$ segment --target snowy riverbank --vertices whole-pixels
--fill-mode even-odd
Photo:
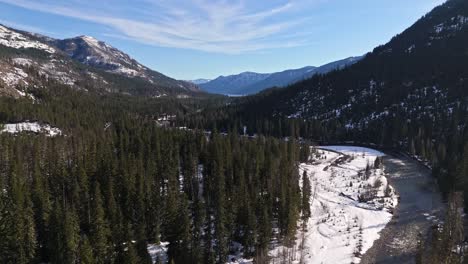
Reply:
[[[392,187],[388,185],[383,168],[372,168],[377,157],[383,157],[383,153],[367,148],[343,146],[333,146],[320,148],[309,162],[300,165],[300,173],[306,170],[312,185],[311,210],[312,216],[306,224],[304,231],[300,230],[297,235],[297,244],[295,249],[286,249],[282,247],[277,247],[270,252],[272,259],[271,263],[281,263],[285,258],[284,254],[288,254],[288,262],[295,263],[347,263],[360,263],[360,258],[374,243],[379,238],[379,234],[391,220],[393,208],[397,205],[398,199]]]
[[[379,237],[381,232],[390,221],[392,217],[392,212],[398,202],[398,197],[385,176],[385,170],[376,159],[385,155],[375,150],[360,147],[340,146],[330,146],[317,149],[312,155],[308,163],[299,164],[299,172],[301,176],[305,170],[311,182],[312,196],[310,201],[312,217],[304,225],[304,229],[300,227],[296,237],[296,247],[288,248],[279,245],[277,241],[272,241],[269,254],[271,258],[270,263],[327,263],[340,264],[359,263],[361,257],[373,244]],[[166,260],[167,243],[159,246],[150,245],[149,251],[155,261],[157,255],[160,260]],[[229,264],[242,264],[253,263],[253,259],[245,259],[241,257],[242,253],[231,255]],[[302,227],[302,222],[297,225]],[[302,179],[300,183],[302,189]]]

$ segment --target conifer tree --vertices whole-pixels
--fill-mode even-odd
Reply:
[[[79,257],[79,263],[84,264],[94,264],[96,263],[91,245],[89,240],[86,235],[83,235],[81,238],[80,242]]]
[[[109,259],[112,250],[111,246],[109,242],[110,236],[110,232],[108,222],[106,221],[101,192],[99,183],[96,181],[94,188],[92,204],[91,220],[90,237],[96,262],[97,263],[106,263]]]
[[[310,218],[311,214],[310,204],[311,194],[311,184],[306,170],[304,170],[302,178],[302,185],[303,183],[302,191],[302,221],[306,221]]]

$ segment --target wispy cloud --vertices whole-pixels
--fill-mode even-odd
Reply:
[[[8,20],[0,19],[0,24],[2,24],[8,27],[12,27],[13,28],[27,31],[37,33],[39,33],[51,35],[57,34],[56,33],[46,30],[40,27],[29,25]]]
[[[51,0],[0,0],[1,2],[32,10],[69,17],[99,24],[109,27],[113,35],[151,45],[176,48],[193,49],[203,51],[233,54],[286,47],[305,46],[308,42],[304,34],[296,34],[308,22],[307,18],[296,18],[295,14],[303,3],[324,0],[295,0],[271,1],[268,8],[256,8],[245,0],[144,0],[132,1],[131,6],[108,3],[104,0],[102,6],[97,1],[94,7],[85,1],[70,0],[65,3]]]

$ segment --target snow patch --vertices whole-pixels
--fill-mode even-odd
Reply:
[[[305,227],[304,231],[299,230],[296,236],[297,242],[295,249],[289,249],[282,246],[275,247],[268,253],[275,263],[280,263],[284,256],[292,257],[292,263],[359,263],[361,257],[373,244],[379,237],[380,233],[392,218],[392,210],[398,203],[397,195],[388,183],[383,168],[372,169],[365,173],[368,164],[374,164],[375,158],[385,155],[378,151],[366,148],[346,146],[327,146],[313,154],[311,161],[300,165],[300,173],[307,172],[312,185],[311,209],[312,215]],[[363,201],[362,196],[369,191],[373,191],[373,197]],[[302,177],[301,177],[300,185],[302,189]]]
[[[16,64],[22,66],[29,66],[33,64],[32,60],[24,58],[13,58],[12,60],[14,64]]]
[[[0,25],[0,44],[9,47],[18,49],[22,48],[26,49],[31,48],[36,49],[43,50],[49,53],[55,53],[55,49],[47,45],[37,41],[34,41],[19,33],[11,30],[5,27]]]
[[[168,256],[167,254],[168,250],[169,242],[162,242],[158,245],[159,244],[148,244],[147,248],[148,252],[151,257],[153,264],[157,262],[158,260],[162,263],[168,263]]]
[[[21,123],[12,123],[3,125],[3,129],[0,132],[0,133],[4,133],[17,134],[23,132],[28,132],[44,134],[47,136],[52,137],[58,136],[62,135],[62,131],[59,128],[53,127],[47,124],[40,124],[36,122],[23,122]]]
[[[22,69],[14,67],[10,72],[2,73],[0,77],[7,86],[14,86],[18,85],[22,83],[26,85],[28,84],[25,80],[28,76],[29,75],[22,70]]]

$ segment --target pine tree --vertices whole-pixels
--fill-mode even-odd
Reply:
[[[12,209],[13,207],[11,199],[8,195],[8,193],[4,191],[3,192],[4,188],[0,188],[0,237],[3,239],[0,239],[0,252],[2,252],[0,255],[0,263],[14,263],[15,256],[16,254],[13,246],[16,239],[16,234],[14,228],[14,224],[15,218],[12,213]]]
[[[209,177],[213,178],[215,187],[214,192],[215,232],[215,236],[216,242],[215,247],[217,262],[224,262],[227,257],[228,252],[226,222],[227,222],[225,208],[226,203],[225,199],[225,175],[224,166],[222,158],[221,140],[218,134],[215,134],[213,138],[210,154],[210,173]]]
[[[86,235],[83,235],[81,238],[80,242],[79,257],[79,263],[84,264],[94,264],[96,263],[91,245],[89,240]]]
[[[110,236],[110,231],[108,223],[106,220],[105,215],[100,187],[99,183],[96,181],[94,188],[92,204],[91,220],[90,239],[93,247],[96,263],[105,263],[109,260],[112,250],[109,242]]]
[[[304,170],[302,178],[302,185],[303,183],[302,192],[302,221],[306,221],[310,218],[311,214],[310,204],[311,194],[311,184],[306,170]]]
[[[126,246],[126,249],[124,250],[122,258],[119,261],[118,259],[118,263],[127,264],[140,264],[140,260],[141,261],[138,256],[137,251],[133,243],[129,242]]]
[[[26,184],[19,165],[14,163],[10,177],[10,184],[11,188],[9,192],[12,198],[11,208],[14,219],[13,224],[13,232],[16,238],[12,242],[13,258],[15,263],[29,263],[35,256],[37,243],[35,225],[32,204],[29,197],[29,192],[26,188]]]

